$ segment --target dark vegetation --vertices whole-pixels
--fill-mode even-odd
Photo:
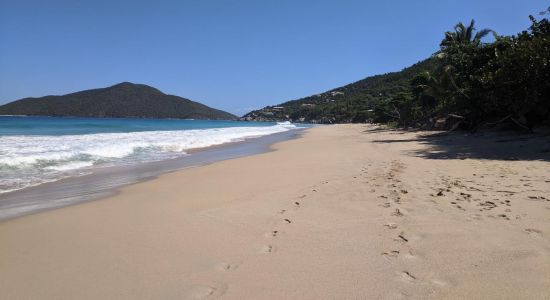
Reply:
[[[379,139],[372,141],[375,143],[385,144],[396,143],[411,143],[415,144],[419,143],[426,146],[407,151],[402,153],[407,155],[429,159],[481,159],[515,161],[550,161],[550,136],[547,131],[543,130],[533,133],[518,134],[516,131],[500,130],[487,130],[481,131],[475,134],[466,134],[463,132],[439,132],[418,135],[413,138],[399,138],[399,135],[405,133],[405,131],[395,131],[379,127],[364,131],[365,134],[369,134],[379,132],[391,131],[395,134],[392,139],[383,140]]]
[[[430,58],[398,72],[369,77],[354,83],[321,94],[287,102],[248,113],[241,119],[250,120],[290,120],[298,122],[327,123],[365,122],[388,123],[405,127],[433,127],[451,129],[459,128],[474,129],[484,126],[508,125],[529,130],[536,125],[548,123],[550,119],[550,23],[546,16],[550,14],[550,8],[538,19],[529,15],[532,25],[526,30],[514,36],[500,36],[488,28],[476,32],[473,21],[467,26],[461,23],[457,24],[452,31],[445,33],[438,52]],[[481,41],[488,35],[494,35],[494,42]]]
[[[146,85],[125,82],[109,87],[82,91],[61,96],[47,96],[39,98],[27,98],[19,100],[0,106],[0,115],[29,115],[52,116],[99,117],[108,117],[112,118],[125,117],[150,118],[210,119],[222,119],[229,120],[236,119],[236,116],[178,96],[167,95],[156,89]]]

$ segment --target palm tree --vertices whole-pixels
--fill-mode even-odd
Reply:
[[[455,71],[453,66],[450,64],[442,63],[434,74],[429,76],[428,83],[418,87],[421,87],[427,95],[440,99],[452,99],[454,94],[467,99],[470,98],[464,89],[457,84],[453,75]],[[474,34],[476,30],[475,25],[475,21],[472,19],[468,27],[461,22],[454,26],[454,32],[450,31],[445,33],[445,37],[441,43],[442,50],[435,54],[435,57],[443,61],[447,55],[445,48],[455,45],[468,46],[476,48],[481,45],[481,39],[491,33],[497,38],[496,32],[491,29],[483,29]]]
[[[481,43],[481,39],[486,36],[490,33],[493,33],[496,37],[496,33],[492,30],[487,28],[479,31],[474,35],[473,34],[475,30],[475,21],[472,19],[469,26],[465,26],[461,21],[454,27],[454,32],[449,31],[445,33],[445,37],[441,44],[443,46],[448,46],[455,43],[464,44],[474,44],[472,45],[477,46]]]

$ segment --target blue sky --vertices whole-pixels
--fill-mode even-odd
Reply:
[[[0,104],[25,97],[67,93],[85,89],[108,86],[124,81],[148,84],[168,93],[181,96],[240,115],[250,110],[325,91],[372,75],[398,70],[425,58],[437,50],[444,33],[459,21],[477,20],[477,28],[489,27],[501,34],[514,34],[529,27],[528,15],[544,10],[550,3],[542,0],[434,1],[387,0],[383,1],[330,1],[270,0],[120,1],[55,1],[0,0]]]

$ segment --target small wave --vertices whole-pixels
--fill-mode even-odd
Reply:
[[[296,129],[295,125],[285,122],[273,126],[257,127],[235,127],[168,131],[150,131],[119,133],[100,133],[77,135],[48,136],[24,135],[4,136],[0,137],[0,193],[22,188],[75,175],[74,171],[101,165],[121,165],[162,160],[180,157],[186,155],[188,150],[213,146],[286,131]]]
[[[83,168],[93,166],[93,162],[80,161],[76,161],[78,162],[71,162],[64,164],[59,164],[61,165],[47,167],[46,169],[57,171],[64,171]]]

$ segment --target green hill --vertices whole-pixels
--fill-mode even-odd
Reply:
[[[430,58],[406,68],[401,71],[368,77],[359,81],[315,95],[282,103],[278,105],[268,107],[250,112],[243,116],[240,120],[259,121],[277,121],[288,120],[296,122],[325,123],[365,122],[373,117],[372,111],[389,99],[393,98],[398,94],[410,91],[411,87],[410,81],[418,74],[424,71],[432,71],[436,69],[437,63],[435,59]]]
[[[221,119],[234,120],[236,116],[181,97],[165,94],[157,89],[146,85],[126,82],[109,87],[82,91],[60,96],[48,96],[37,98],[25,98],[0,106],[0,115],[70,116],[81,117],[96,117],[100,118],[107,117],[115,118],[122,117],[151,118],[209,119]]]
[[[287,120],[297,122],[324,123],[373,122],[409,127],[448,129],[453,130],[459,128],[474,130],[484,127],[519,128],[530,131],[534,126],[550,124],[550,21],[546,16],[550,15],[550,8],[538,18],[529,15],[531,23],[528,29],[515,35],[503,36],[487,28],[476,31],[474,19],[468,25],[460,22],[442,36],[439,51],[430,58],[397,72],[369,77],[351,84],[316,95],[253,111],[240,118],[252,121]],[[492,34],[494,40],[483,39]]]

